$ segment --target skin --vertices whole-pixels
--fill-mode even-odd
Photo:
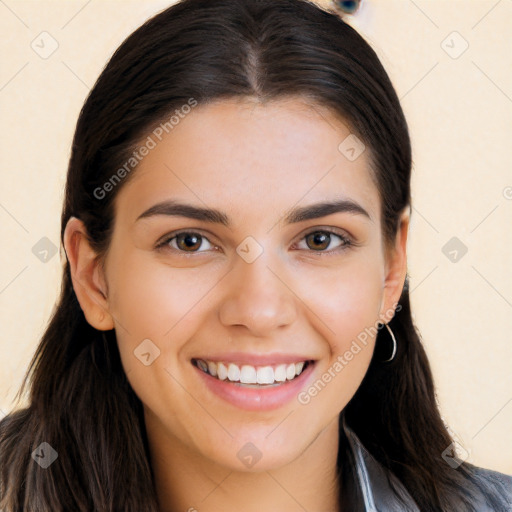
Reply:
[[[402,290],[406,273],[406,243],[409,218],[404,212],[395,242],[386,247],[382,236],[379,194],[369,170],[369,150],[351,162],[337,148],[350,133],[350,127],[330,112],[296,97],[262,105],[247,99],[220,102],[196,107],[146,156],[115,199],[115,221],[111,244],[105,258],[98,258],[85,239],[82,221],[72,217],[65,230],[65,246],[72,272],[74,288],[88,322],[99,330],[115,329],[123,365],[133,389],[143,403],[152,464],[161,511],[193,511],[331,511],[338,508],[336,468],[338,441],[338,416],[358,388],[368,368],[375,342],[374,338],[305,406],[295,399],[273,411],[244,411],[214,395],[203,383],[190,359],[234,350],[253,354],[298,353],[316,361],[311,382],[321,378],[365,328],[390,320]],[[222,210],[231,219],[232,227],[176,216],[159,215],[136,220],[139,215],[158,202],[172,198],[201,207]],[[342,212],[289,225],[282,219],[294,207],[342,198],[353,200],[370,215]],[[154,248],[165,236],[183,228],[203,236],[191,252],[174,238],[163,251]],[[250,235],[263,247],[263,254],[249,264],[235,250]],[[147,367],[133,353],[144,339],[151,339],[161,354]],[[356,244],[347,246],[334,234],[324,245],[305,235],[330,227],[347,235]],[[263,456],[253,467],[246,467],[236,455],[250,441]]]

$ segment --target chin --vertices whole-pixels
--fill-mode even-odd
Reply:
[[[256,433],[253,424],[251,428],[241,428],[237,434],[232,429],[233,439],[226,440],[224,436],[214,446],[210,445],[207,453],[203,453],[204,456],[231,471],[255,473],[259,472],[276,470],[296,460],[307,447],[309,443],[304,443],[304,439],[296,429],[295,432],[284,430],[278,433],[267,426],[260,428]],[[276,430],[280,429],[278,425]]]

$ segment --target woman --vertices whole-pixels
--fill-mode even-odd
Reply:
[[[68,174],[61,235],[67,258],[60,300],[30,368],[30,406],[6,416],[0,424],[0,447],[2,454],[0,509],[7,511],[284,511],[460,511],[511,510],[512,477],[476,467],[458,458],[437,407],[430,368],[411,318],[406,275],[406,248],[410,203],[411,150],[406,121],[389,78],[371,47],[341,18],[305,0],[183,0],[146,22],[120,46],[102,73],[84,105],[76,129]]]

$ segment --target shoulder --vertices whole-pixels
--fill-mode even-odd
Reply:
[[[507,474],[469,464],[465,464],[471,482],[479,489],[478,504],[478,510],[483,512],[499,510],[512,511],[512,476]]]

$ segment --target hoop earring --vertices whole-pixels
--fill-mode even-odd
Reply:
[[[392,354],[391,354],[390,358],[382,361],[383,362],[391,362],[395,357],[397,350],[397,342],[393,332],[387,323],[384,325],[388,331],[391,337],[393,344]]]

